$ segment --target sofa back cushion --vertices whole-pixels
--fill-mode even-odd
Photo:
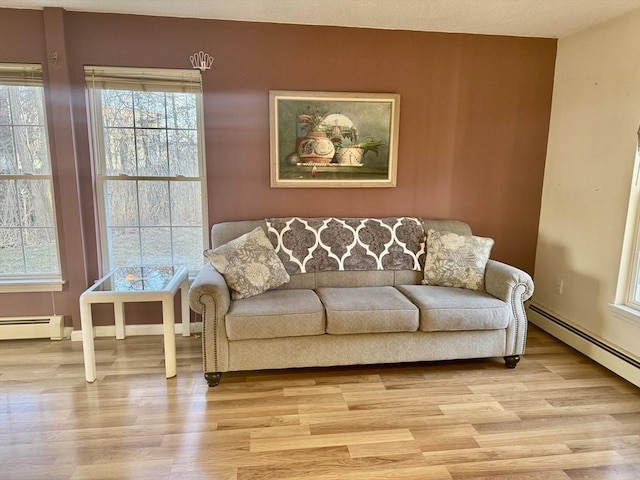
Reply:
[[[257,227],[261,227],[266,235],[266,224],[265,220],[251,220],[247,221],[235,221],[223,222],[213,225],[211,232],[211,248],[214,249],[235,239],[251,231]]]
[[[266,219],[268,236],[289,274],[332,271],[395,270],[421,270],[424,263],[426,236],[421,219],[413,217],[359,218],[318,217],[313,218],[290,217]]]
[[[455,233],[459,235],[471,235],[472,233],[470,226],[463,222],[457,220],[439,219],[422,219],[425,233],[432,229],[436,231],[446,231]]]
[[[280,289],[315,289],[319,287],[368,286],[387,286],[420,284],[424,275],[422,270],[367,270],[363,271],[326,271],[295,274],[291,275],[290,282],[278,288]],[[211,232],[212,249],[226,243],[250,231],[259,226],[267,233],[267,225],[265,220],[248,220],[223,222],[213,225]],[[426,233],[430,228],[439,231],[449,231],[462,235],[471,235],[471,228],[465,223],[457,220],[435,219],[421,219]]]

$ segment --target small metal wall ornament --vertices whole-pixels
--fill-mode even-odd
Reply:
[[[210,69],[214,59],[212,56],[202,51],[199,51],[190,56],[190,60],[193,68],[201,70],[202,72]]]

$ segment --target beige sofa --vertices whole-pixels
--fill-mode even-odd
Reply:
[[[358,269],[362,261],[350,262],[355,270],[338,269],[319,262],[314,271],[295,272],[299,267],[285,260],[283,264],[292,272],[288,283],[249,298],[233,300],[224,277],[208,262],[191,285],[189,296],[191,309],[202,316],[203,330],[202,338],[204,375],[210,387],[217,385],[223,372],[286,368],[427,361],[496,357],[503,357],[507,367],[514,369],[525,349],[527,321],[523,303],[533,294],[533,282],[528,274],[512,266],[492,260],[486,263],[483,291],[422,284],[426,240],[419,254],[419,268],[406,269],[396,261],[380,262],[377,268]],[[277,242],[266,220],[225,222],[212,227],[212,247],[223,245],[260,226],[273,242]],[[460,221],[417,219],[424,238],[429,230],[453,232],[459,235],[471,235],[470,227]],[[373,230],[367,238],[372,250],[388,241],[385,229]],[[308,231],[291,229],[285,235],[298,235],[292,250],[309,241]],[[395,259],[406,255],[385,243]],[[370,246],[359,249],[360,254],[369,255]],[[385,236],[381,242],[375,235]]]

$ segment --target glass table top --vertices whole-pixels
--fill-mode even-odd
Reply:
[[[180,267],[162,266],[147,266],[143,267],[120,267],[116,269],[102,279],[94,286],[93,291],[98,292],[105,292],[146,291],[159,291],[165,289],[173,277]]]

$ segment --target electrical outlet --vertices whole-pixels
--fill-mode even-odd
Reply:
[[[561,295],[562,295],[563,291],[564,283],[563,279],[557,279],[556,281],[555,290],[556,294]]]

